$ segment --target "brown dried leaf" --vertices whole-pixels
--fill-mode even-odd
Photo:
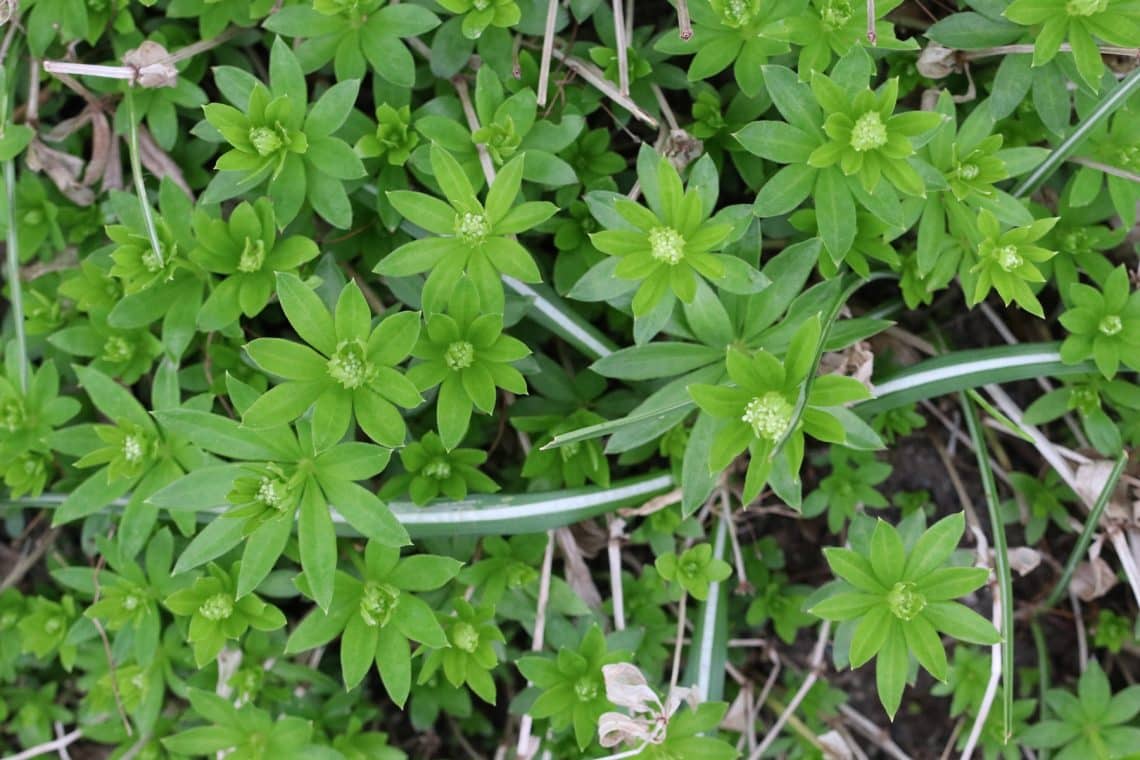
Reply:
[[[1092,505],[1099,499],[1107,483],[1114,465],[1113,461],[1098,459],[1078,465],[1075,475],[1075,489],[1085,504]],[[1118,481],[1116,490],[1112,495],[1101,520],[1106,523],[1119,523],[1131,521],[1131,506],[1128,502],[1126,492]]]
[[[141,162],[146,169],[157,178],[169,177],[177,185],[190,197],[194,197],[190,187],[186,182],[179,166],[163,149],[159,147],[145,126],[139,125],[139,149]]]
[[[136,70],[135,83],[144,88],[173,87],[177,81],[178,72],[174,65],[168,62],[170,55],[162,45],[152,41],[144,41],[138,48],[129,51],[122,57],[123,64]]]
[[[1019,576],[1023,577],[1038,567],[1041,561],[1041,554],[1037,550],[1024,546],[1011,548],[1008,553],[1008,558],[1011,569],[1017,572]]]
[[[674,504],[682,502],[682,489],[677,488],[668,492],[652,498],[639,507],[631,508],[621,508],[617,512],[624,517],[637,516],[646,516],[654,513]]]
[[[593,580],[591,571],[584,559],[581,551],[570,529],[566,527],[555,530],[555,536],[564,558],[564,573],[567,583],[574,591],[591,609],[600,610],[602,606],[602,599],[599,591]]]
[[[605,748],[613,747],[624,742],[632,743],[637,742],[647,743],[653,742],[655,738],[652,731],[652,725],[644,719],[631,717],[617,712],[607,712],[600,717],[598,724],[599,744]],[[656,743],[660,743],[662,737],[657,739]]]
[[[957,52],[932,41],[922,51],[916,63],[916,67],[920,74],[930,79],[936,80],[946,78],[958,70]]]
[[[824,756],[828,760],[853,760],[854,757],[849,746],[840,734],[836,730],[831,730],[824,734],[818,736],[817,738],[823,750]]]
[[[747,707],[747,697],[749,690],[741,689],[731,704],[720,724],[721,729],[738,733],[743,733],[749,730],[753,720]]]
[[[1096,556],[1091,562],[1083,562],[1079,564],[1074,573],[1070,585],[1070,591],[1083,601],[1088,602],[1103,596],[1117,584],[1118,580],[1108,563]]]
[[[644,675],[636,666],[630,663],[615,663],[602,666],[603,676],[608,700],[619,707],[624,707],[636,713],[662,713],[662,704],[656,693],[649,687]]]
[[[49,147],[37,138],[33,138],[27,149],[25,160],[27,167],[33,171],[45,173],[61,192],[75,204],[81,206],[90,206],[94,201],[94,193],[78,180],[84,165],[82,159]]]
[[[101,111],[96,111],[92,119],[92,140],[88,165],[83,177],[83,183],[89,186],[104,178],[112,156],[117,154],[112,148],[112,143],[118,142],[114,139],[107,115]]]
[[[609,536],[607,528],[597,520],[584,520],[569,527],[575,541],[583,556],[588,559],[592,559],[607,548]]]
[[[820,371],[824,374],[839,374],[851,377],[859,381],[872,391],[871,377],[874,369],[874,354],[871,350],[870,344],[864,341],[860,341],[841,351],[825,353],[821,358],[820,365]]]
[[[123,175],[121,141],[117,136],[111,135],[108,150],[108,158],[106,167],[102,175],[101,189],[105,191],[114,190],[122,190],[124,186],[124,179]]]
[[[682,129],[672,129],[668,134],[659,151],[680,171],[703,154],[703,142]]]
[[[49,142],[61,142],[91,122],[93,111],[91,107],[87,106],[80,113],[75,116],[60,122],[53,127],[47,132],[42,135],[42,139]]]

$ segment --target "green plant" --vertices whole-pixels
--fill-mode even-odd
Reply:
[[[1057,755],[1110,755],[1132,736],[1137,536],[1129,527],[1131,451],[1140,444],[1135,237],[1140,145],[1140,15],[1132,0],[970,0],[962,6],[838,0],[681,0],[655,3],[513,0],[0,0],[0,747],[16,757],[398,759],[411,756],[708,758],[843,755],[852,726],[889,754],[926,757],[933,747],[1011,760],[1031,738]],[[1084,620],[1110,679],[1067,701],[1047,693],[1078,681],[1065,591],[1093,577]],[[970,526],[976,555],[961,550],[960,500],[991,519]],[[888,745],[884,715],[865,707],[873,689],[894,720]],[[1014,580],[1011,564],[1040,557],[1038,570]]]
[[[324,645],[338,636],[343,636],[340,661],[344,684],[349,690],[359,684],[374,662],[388,694],[397,705],[403,707],[411,687],[411,639],[436,649],[449,647],[449,642],[431,606],[414,594],[444,587],[458,572],[461,564],[451,558],[423,555],[401,559],[398,550],[373,541],[368,543],[358,567],[361,578],[338,572],[332,602],[326,611],[315,610],[290,634],[286,652],[300,652]]]
[[[431,152],[432,171],[447,199],[446,203],[430,195],[408,191],[391,191],[388,199],[401,214],[436,237],[427,237],[404,244],[380,262],[375,271],[385,276],[405,276],[430,271],[421,296],[426,312],[440,312],[451,300],[458,282],[465,276],[474,287],[482,307],[489,313],[502,313],[504,299],[501,276],[507,275],[524,282],[539,282],[541,277],[531,255],[511,235],[525,231],[547,220],[557,210],[551,203],[529,202],[514,206],[522,180],[524,156],[517,157],[501,171],[487,192],[485,205],[476,198],[474,190],[459,164],[443,149],[433,145]]]
[[[312,423],[313,447],[319,452],[332,446],[343,438],[353,421],[375,442],[391,447],[401,446],[406,436],[406,426],[396,407],[413,408],[423,402],[418,389],[397,367],[411,354],[420,332],[420,315],[412,311],[390,314],[373,329],[371,310],[355,282],[344,286],[332,312],[297,277],[280,273],[277,278],[277,293],[289,322],[308,346],[277,338],[260,338],[246,345],[246,352],[262,370],[287,380],[258,398],[242,415],[243,424],[257,430],[277,426],[301,416],[309,407],[313,408]]]
[[[241,70],[231,69],[223,93],[232,105],[212,103],[203,107],[207,121],[231,148],[217,160],[218,171],[204,196],[212,202],[221,202],[266,183],[268,196],[272,201],[279,225],[294,220],[306,199],[320,216],[339,228],[349,228],[353,212],[343,182],[365,176],[363,165],[343,139],[333,136],[347,120],[358,92],[359,80],[349,79],[332,86],[311,107],[300,61],[283,41],[277,40],[273,45],[269,65],[271,77],[268,87]]]
[[[1061,315],[1060,320],[1070,334],[1063,343],[1061,349],[1063,360],[1072,364],[1092,357],[1104,378],[1112,380],[1122,362],[1130,369],[1136,370],[1138,362],[1134,350],[1140,342],[1140,294],[1131,291],[1128,275],[1124,268],[1115,268],[1107,278],[1102,292],[1082,283],[1073,283],[1068,294],[1074,306]]]
[[[1099,759],[1125,756],[1133,751],[1140,739],[1140,729],[1127,725],[1140,711],[1140,688],[1129,687],[1114,694],[1107,678],[1098,662],[1094,660],[1080,677],[1076,694],[1064,689],[1050,689],[1046,695],[1046,702],[1057,718],[1040,720],[1023,734],[1022,739],[1029,747],[1045,749],[1059,749],[1058,758],[1090,757]]]
[[[894,527],[879,519],[865,553],[839,548],[825,549],[826,560],[840,581],[826,598],[818,599],[809,610],[822,618],[844,622],[855,621],[848,658],[854,669],[875,658],[877,687],[881,702],[892,719],[899,708],[912,654],[938,681],[947,679],[948,665],[939,633],[974,643],[993,644],[1000,639],[992,624],[955,600],[984,584],[989,574],[984,568],[944,567],[966,528],[962,512],[938,521],[907,547]]]
[[[521,658],[517,664],[520,671],[542,691],[528,712],[537,719],[549,718],[554,730],[560,731],[572,726],[575,739],[580,750],[584,750],[592,743],[598,720],[609,707],[602,675],[602,666],[624,660],[625,653],[620,651],[608,652],[605,638],[598,626],[592,626],[585,634],[577,650],[564,649],[554,658],[532,656]]]

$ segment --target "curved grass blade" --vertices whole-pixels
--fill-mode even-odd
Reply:
[[[866,416],[918,401],[989,384],[1010,382],[1045,376],[1057,377],[1094,372],[1095,368],[1089,362],[1069,366],[1061,362],[1057,343],[1032,343],[955,352],[923,361],[876,385],[871,399],[860,403],[855,408],[861,415]]]
[[[640,503],[673,487],[675,479],[667,472],[657,472],[649,475],[620,482],[606,488],[582,488],[553,492],[510,495],[476,495],[463,500],[420,507],[404,502],[389,502],[390,509],[412,538],[463,535],[499,535],[533,533],[567,525],[627,506]],[[32,507],[55,508],[65,500],[63,494],[44,494],[36,498],[0,500],[0,513],[7,507],[22,508]],[[221,504],[196,511],[199,522],[213,522],[226,507]],[[357,536],[356,532],[334,509],[333,519],[338,535]],[[115,500],[111,506],[120,510],[129,502],[127,497]]]

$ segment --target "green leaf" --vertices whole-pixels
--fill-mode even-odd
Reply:
[[[52,525],[57,526],[97,513],[116,499],[126,494],[135,483],[130,479],[118,479],[108,482],[108,469],[105,467],[98,470],[72,491],[56,510],[53,516]]]
[[[798,207],[811,193],[817,182],[817,175],[821,172],[813,167],[797,163],[783,167],[762,187],[754,202],[753,211],[758,216],[764,218],[784,215]]]
[[[373,494],[357,484],[325,477],[320,479],[321,486],[332,505],[352,526],[364,536],[389,546],[402,546],[410,543],[407,532],[404,528],[394,517],[386,505]]]
[[[896,620],[896,625],[887,638],[876,660],[876,684],[881,703],[892,721],[901,703],[902,694],[905,688],[908,669],[908,656],[905,638]]]
[[[904,546],[897,530],[889,523],[879,518],[871,538],[871,565],[876,577],[883,585],[888,587],[900,580],[902,576],[906,555]]]
[[[818,139],[801,129],[784,122],[762,121],[750,123],[734,135],[744,148],[755,155],[783,164],[804,164],[813,150],[818,146]]]
[[[386,577],[386,581],[401,589],[409,591],[431,591],[442,587],[457,575],[463,563],[449,557],[422,554],[408,557],[402,560],[392,572]]]
[[[850,661],[852,669],[860,667],[872,658],[883,648],[889,636],[895,629],[898,620],[884,604],[872,608],[860,621],[855,630],[850,649]]]
[[[1001,638],[994,626],[987,620],[963,605],[955,602],[932,602],[926,606],[921,614],[938,630],[957,639],[971,643],[990,645],[1000,642]]]
[[[337,563],[336,538],[328,506],[323,497],[315,480],[307,480],[300,502],[298,532],[301,564],[312,596],[322,610],[328,610],[332,599],[334,579]]]
[[[927,37],[947,47],[962,50],[973,50],[1004,45],[1015,41],[1023,34],[1023,28],[1017,25],[988,18],[978,13],[969,11],[956,13],[940,20],[928,28],[925,33]]]
[[[941,519],[922,534],[918,539],[906,560],[903,577],[913,581],[919,581],[925,578],[932,572],[946,563],[960,541],[965,529],[964,513],[960,512]]]
[[[252,592],[268,576],[285,547],[293,527],[293,515],[291,513],[272,518],[264,522],[249,535],[242,556],[237,580],[236,595],[240,598]]]
[[[816,215],[821,237],[826,248],[835,260],[840,260],[850,249],[857,231],[856,211],[854,201],[847,187],[846,181],[838,168],[833,167],[819,171],[815,186],[814,198],[816,207]]]
[[[336,348],[336,337],[332,318],[327,309],[316,294],[302,283],[300,279],[291,273],[277,272],[276,277],[276,289],[283,309],[291,325],[300,337],[327,356],[331,356]]]
[[[148,431],[154,431],[154,424],[146,410],[127,389],[112,380],[101,372],[91,367],[73,366],[86,393],[96,407],[105,417],[114,422],[127,421]]]
[[[599,359],[591,365],[591,369],[606,377],[625,380],[648,380],[680,374],[721,360],[724,352],[713,347],[679,342],[657,342],[622,349]]]
[[[286,97],[294,109],[303,109],[302,104],[307,104],[308,100],[307,89],[302,68],[292,50],[280,37],[276,37],[273,42],[270,55],[269,68],[271,88],[274,95]]]
[[[223,518],[211,521],[197,533],[180,555],[173,569],[175,575],[200,566],[223,555],[243,540],[243,521]]]
[[[366,624],[360,615],[352,615],[345,626],[341,647],[341,664],[345,687],[349,689],[355,688],[364,678],[372,664],[374,658],[377,654],[380,631],[379,626]]]
[[[199,511],[223,507],[228,504],[227,496],[232,489],[234,480],[246,471],[240,465],[224,464],[197,468],[148,497],[146,502],[157,507],[175,511]]]
[[[946,682],[948,667],[944,648],[940,639],[933,626],[924,617],[920,616],[911,620],[903,622],[901,626],[904,634],[907,646],[922,666],[938,680]]]
[[[195,445],[209,452],[234,459],[258,461],[270,461],[288,456],[288,450],[271,436],[242,427],[236,421],[210,413],[186,408],[176,408],[154,412],[155,417],[165,429],[185,438]]]
[[[304,131],[311,137],[324,137],[332,134],[342,126],[350,114],[358,96],[360,81],[355,79],[338,82],[326,90],[312,107],[305,120]],[[312,36],[307,33],[301,36]]]
[[[830,547],[824,549],[824,555],[830,567],[836,576],[850,583],[858,589],[871,593],[880,595],[886,592],[886,587],[878,580],[869,561],[850,549]]]

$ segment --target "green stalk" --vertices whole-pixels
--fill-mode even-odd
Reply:
[[[708,597],[700,606],[694,621],[694,631],[685,676],[685,683],[695,685],[701,702],[719,701],[723,698],[728,635],[727,606],[728,587],[727,581],[710,583]],[[722,515],[718,521],[713,546],[713,558],[724,559],[727,545],[727,515]]]
[[[15,196],[15,159],[4,161],[3,173],[7,203],[7,229],[6,250],[7,276],[10,294],[10,311],[15,331],[16,359],[20,373],[21,390],[26,393],[29,380],[29,362],[24,321],[24,313],[20,275],[18,242],[16,229]]]
[[[124,96],[128,109],[128,145],[133,179],[135,188],[150,244],[160,268],[164,265],[162,251],[147,194],[140,157],[139,138],[139,124],[137,119],[132,87],[128,86]]]
[[[1068,588],[1070,581],[1079,562],[1084,557],[1101,518],[1128,460],[1128,453],[1123,451],[1116,461],[1109,475],[1105,485],[1086,521],[1081,534],[1064,567],[1061,576],[1043,605],[1043,609],[1051,608],[1059,601]]]
[[[1012,735],[1012,722],[1014,666],[1014,638],[1013,634],[1014,614],[1012,594],[1012,579],[1006,537],[1000,511],[1000,502],[994,477],[989,462],[989,456],[976,408],[968,394],[962,393],[960,397],[983,485],[991,526],[994,544],[993,550],[995,569],[999,586],[1001,609],[1001,629],[1003,728],[1004,742]]]
[[[21,391],[27,392],[30,370],[24,319],[16,213],[16,166],[14,157],[3,162],[3,173],[7,212],[6,225],[6,273],[10,294],[10,310],[14,327],[16,344],[16,359],[19,369]],[[4,136],[8,129],[11,98],[8,89],[8,74],[15,72],[18,59],[18,44],[12,44],[7,62],[0,61],[6,68],[0,72],[0,137]],[[9,21],[14,25],[18,20],[14,17]]]
[[[1134,69],[1129,75],[1119,82],[1117,86],[1103,97],[1096,107],[1052,152],[1041,164],[1037,166],[1013,192],[1014,197],[1025,197],[1047,180],[1090,134],[1095,127],[1105,120],[1128,100],[1140,87],[1140,69]]]
[[[1038,722],[1046,720],[1049,713],[1046,695],[1050,687],[1050,668],[1047,647],[1041,625],[1037,619],[1033,619],[1031,623],[1031,630],[1036,650],[1038,661],[1039,687],[1039,703]],[[1040,749],[1037,753],[1038,760],[1049,760],[1050,755],[1048,749]]]

